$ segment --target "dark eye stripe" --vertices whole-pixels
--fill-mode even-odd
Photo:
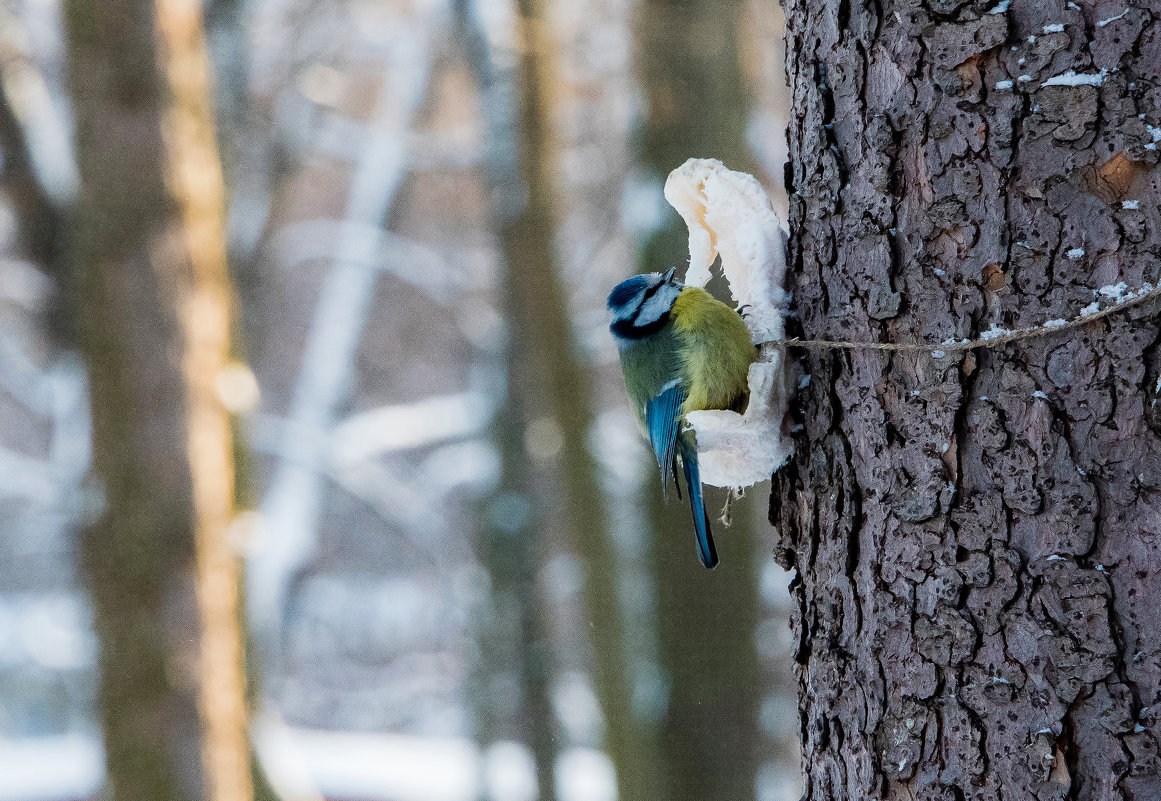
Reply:
[[[640,339],[660,331],[667,324],[669,317],[668,311],[656,320],[645,325],[636,325],[632,320],[621,320],[614,322],[609,329],[616,335],[624,339]]]
[[[665,282],[660,282],[648,288],[643,296],[639,305],[639,308],[645,304],[651,297],[665,285]]]

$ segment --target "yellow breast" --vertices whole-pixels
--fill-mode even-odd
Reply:
[[[736,406],[747,392],[747,373],[758,352],[751,342],[750,332],[741,318],[734,310],[699,288],[686,287],[677,298],[671,310],[671,316],[678,339],[688,393],[683,412],[708,409],[727,409]]]

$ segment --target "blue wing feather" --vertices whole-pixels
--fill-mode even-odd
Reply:
[[[688,487],[689,498],[694,521],[698,559],[705,568],[712,569],[717,565],[718,559],[711,532],[709,520],[705,510],[697,456],[696,443],[691,431],[679,434],[677,445]]]
[[[662,474],[663,489],[667,489],[670,480],[673,476],[675,457],[675,445],[680,431],[682,408],[686,398],[686,394],[679,381],[675,379],[666,384],[659,394],[646,403],[645,412],[645,422],[650,442]]]

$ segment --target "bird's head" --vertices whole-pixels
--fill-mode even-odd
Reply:
[[[654,334],[665,325],[674,302],[685,286],[674,277],[675,267],[664,273],[650,273],[637,275],[623,281],[614,288],[608,297],[607,304],[613,316],[610,330],[620,345]]]

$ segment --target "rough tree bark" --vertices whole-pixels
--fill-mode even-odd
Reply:
[[[866,351],[809,353],[802,359],[813,380],[799,398],[802,425],[795,462],[775,476],[771,518],[781,531],[779,558],[799,571],[794,587],[806,799],[1150,799],[1160,797],[1161,624],[1153,613],[1161,602],[1161,443],[1156,413],[1158,333],[1155,304],[1074,330],[964,356],[890,354]],[[1000,326],[1008,329],[1076,316],[1105,285],[1157,283],[1161,269],[1161,188],[1156,140],[1161,139],[1161,7],[1155,2],[900,0],[789,0],[788,65],[793,97],[791,132],[791,286],[805,337],[938,343]]]
[[[104,495],[104,513],[82,536],[82,563],[91,593],[101,652],[98,701],[104,734],[109,798],[119,801],[196,798],[241,801],[252,798],[239,614],[237,560],[226,538],[233,513],[233,467],[228,415],[219,396],[229,343],[230,289],[226,271],[221,172],[215,145],[199,4],[190,0],[120,0],[100,4],[71,0],[65,6],[81,185],[71,246],[71,294],[79,344],[90,373],[95,465]]]

